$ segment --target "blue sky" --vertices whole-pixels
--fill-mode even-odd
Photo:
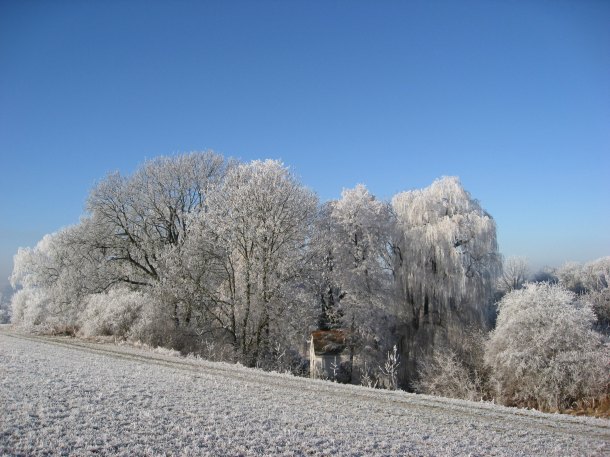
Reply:
[[[526,255],[534,266],[559,264],[568,259],[584,261],[610,254],[610,1],[309,1],[211,2],[165,1],[4,1],[0,3],[0,287],[10,273],[12,256],[19,246],[31,246],[45,234],[78,221],[90,186],[112,170],[130,173],[147,158],[207,148],[243,160],[280,158],[324,200],[339,197],[341,190],[364,182],[375,195],[385,199],[402,190],[423,187],[442,175],[456,175],[497,221],[501,251],[506,255]]]

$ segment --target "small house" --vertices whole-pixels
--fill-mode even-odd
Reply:
[[[312,332],[309,343],[310,377],[313,379],[328,379],[339,380],[349,374],[349,355],[347,350],[347,333],[343,330],[337,329],[335,330],[320,330]]]

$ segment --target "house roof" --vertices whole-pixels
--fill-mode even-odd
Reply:
[[[346,348],[346,331],[338,329],[336,330],[320,330],[312,332],[311,337],[315,355],[338,355]]]

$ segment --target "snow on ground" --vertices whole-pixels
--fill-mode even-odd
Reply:
[[[91,343],[65,338],[46,338],[15,334],[4,327],[0,329],[0,455],[288,455],[423,455],[546,455],[610,455],[610,421],[540,413],[501,407],[489,404],[442,399],[399,392],[382,391],[265,373],[232,365],[176,357],[125,346]]]

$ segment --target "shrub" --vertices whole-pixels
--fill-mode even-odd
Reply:
[[[562,410],[583,399],[600,397],[608,386],[608,375],[609,349],[601,343],[600,335],[591,329],[596,320],[590,304],[583,302],[572,292],[560,285],[538,283],[528,285],[523,289],[513,291],[503,297],[499,304],[499,312],[496,329],[492,333],[486,348],[485,359],[491,368],[496,396],[505,404],[534,407],[545,410]]]
[[[85,312],[81,318],[81,334],[86,337],[110,335],[125,338],[136,322],[147,297],[142,293],[119,288],[111,290],[106,293],[94,294],[87,297]]]
[[[596,330],[609,337],[610,335],[610,288],[606,288],[598,291],[592,291],[583,296],[583,300],[589,302],[592,306],[593,311],[597,319],[596,326]]]
[[[483,332],[475,330],[469,330],[464,333],[463,339],[451,348],[445,347],[435,348],[431,355],[418,363],[418,378],[412,385],[415,391],[422,393],[447,397],[471,400],[480,400],[489,398],[489,369],[485,366],[483,349],[485,342],[485,336]]]
[[[141,342],[153,347],[164,347],[181,350],[182,331],[176,325],[172,315],[170,306],[164,306],[162,301],[156,297],[146,296],[146,299],[143,301],[139,316],[130,329],[127,336],[131,340]]]
[[[16,292],[13,296],[11,302],[12,313],[11,322],[22,327],[30,328],[39,325],[43,322],[48,304],[48,300],[45,294],[37,290],[23,289]]]

